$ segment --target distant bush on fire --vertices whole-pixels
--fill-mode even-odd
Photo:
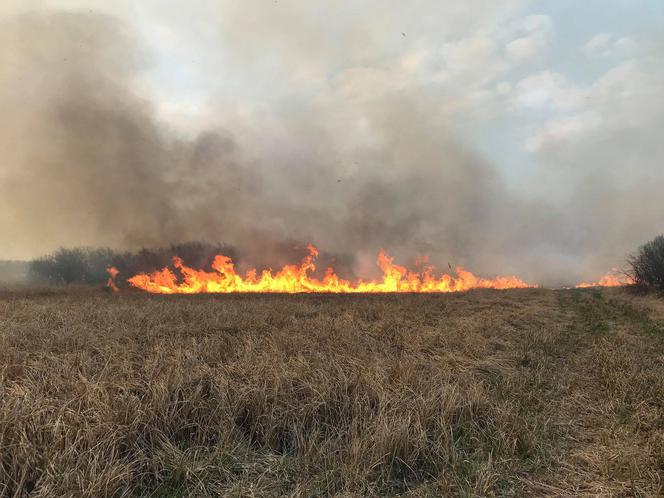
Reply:
[[[29,277],[34,282],[52,284],[104,284],[108,279],[107,267],[112,266],[118,269],[122,278],[142,272],[151,272],[169,265],[174,256],[179,256],[189,265],[199,268],[208,267],[216,254],[225,254],[232,257],[236,254],[233,248],[223,244],[215,244],[203,242],[188,242],[190,243],[175,244],[168,247],[152,249],[144,248],[138,251],[117,251],[107,248],[90,248],[86,247],[68,248],[61,248],[51,254],[29,261]]]
[[[642,288],[664,291],[664,235],[661,235],[641,246],[635,255],[630,258],[628,262],[630,269],[630,275],[633,279],[636,285]]]

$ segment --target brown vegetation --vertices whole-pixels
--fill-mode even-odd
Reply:
[[[0,496],[367,496],[376,495],[434,496],[585,495],[650,496],[661,493],[664,457],[664,305],[653,298],[628,295],[624,290],[551,290],[475,291],[464,294],[355,296],[309,295],[152,296],[130,292],[115,294],[88,290],[45,291],[10,291],[0,294]]]

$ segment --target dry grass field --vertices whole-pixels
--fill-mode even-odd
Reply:
[[[442,295],[305,295],[154,296],[134,292],[108,293],[90,289],[16,290],[0,292],[0,496],[413,496],[655,496],[663,492],[664,460],[664,301],[637,296],[620,289],[479,291]]]

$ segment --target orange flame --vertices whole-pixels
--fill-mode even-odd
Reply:
[[[119,274],[119,270],[113,266],[109,266],[106,271],[109,275],[109,278],[107,282],[107,286],[116,293],[119,290],[116,284],[115,280],[118,274]]]
[[[627,275],[618,268],[613,268],[597,282],[590,283],[584,282],[577,284],[575,288],[604,287],[615,287],[629,285],[634,283],[633,279]]]
[[[271,270],[264,270],[258,275],[255,269],[249,270],[244,277],[237,274],[232,259],[223,255],[217,255],[212,264],[213,272],[196,269],[186,266],[180,258],[173,258],[173,265],[181,275],[180,280],[171,269],[167,268],[148,274],[142,273],[129,278],[128,282],[133,286],[151,293],[172,294],[259,292],[282,293],[376,293],[399,292],[455,292],[478,288],[504,289],[532,287],[515,276],[487,279],[479,278],[458,266],[456,270],[457,277],[443,274],[439,277],[434,276],[432,267],[425,268],[423,272],[412,272],[401,266],[394,264],[392,259],[383,250],[379,254],[377,262],[383,273],[383,280],[373,281],[360,280],[353,282],[341,278],[329,267],[321,280],[308,275],[316,269],[314,262],[319,252],[313,245],[308,244],[309,254],[301,261],[300,265],[286,265],[274,275]]]

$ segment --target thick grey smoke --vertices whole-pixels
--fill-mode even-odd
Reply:
[[[227,225],[248,226],[244,213],[252,208],[260,183],[250,165],[240,163],[238,147],[226,134],[215,131],[206,132],[192,141],[181,140],[156,123],[150,103],[131,92],[133,80],[147,61],[140,44],[126,27],[112,18],[95,14],[65,13],[25,14],[3,22],[0,28],[0,63],[5,70],[0,81],[0,102],[3,110],[0,140],[4,156],[0,194],[2,206],[0,218],[3,234],[3,254],[18,257],[32,256],[62,246],[76,244],[122,246],[157,245],[170,241],[226,234],[220,228]]]
[[[512,273],[548,285],[595,277],[617,263],[616,258],[656,232],[664,211],[657,187],[662,179],[655,167],[643,169],[651,174],[631,175],[622,167],[627,159],[634,167],[664,156],[661,143],[637,128],[619,157],[601,145],[625,139],[623,126],[616,125],[614,135],[594,137],[588,144],[549,150],[545,142],[538,149],[544,163],[564,164],[573,172],[550,184],[564,187],[536,202],[510,190],[492,163],[500,158],[485,158],[456,135],[453,122],[432,111],[431,89],[425,87],[409,89],[396,85],[373,98],[354,98],[355,93],[369,91],[346,73],[338,88],[355,106],[346,113],[331,109],[337,102],[312,100],[279,102],[276,123],[265,122],[265,134],[232,129],[232,121],[220,117],[218,127],[187,138],[159,121],[152,102],[136,90],[140,76],[153,60],[129,24],[101,14],[45,11],[6,18],[0,27],[0,149],[3,153],[0,175],[0,256],[20,259],[42,254],[59,246],[94,245],[131,248],[202,239],[236,244],[246,261],[277,265],[285,258],[283,248],[313,242],[333,254],[340,266],[369,277],[377,250],[383,246],[405,263],[425,254],[439,267],[462,264],[481,274]],[[260,40],[254,33],[238,33],[228,28],[229,46],[238,47],[233,64],[250,74],[260,69]],[[320,39],[321,46],[307,46],[316,54],[333,48]],[[653,124],[664,122],[662,113],[653,112]],[[580,163],[594,165],[578,174]]]

